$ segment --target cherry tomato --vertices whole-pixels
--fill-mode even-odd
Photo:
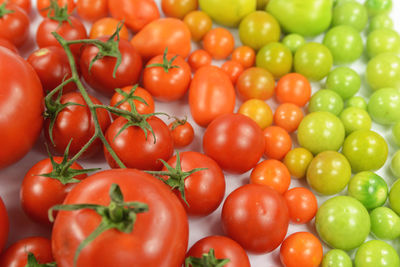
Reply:
[[[273,159],[269,159],[261,162],[252,170],[250,177],[250,183],[255,184],[259,184],[268,186],[277,191],[278,193],[283,194],[287,191],[290,185],[290,173],[286,166],[282,162]]]
[[[178,148],[187,146],[192,143],[192,142],[194,138],[194,131],[192,125],[186,120],[182,120],[176,119],[174,122],[168,125],[172,135],[174,143],[174,146]]]
[[[188,62],[193,72],[196,72],[200,67],[211,65],[212,61],[212,58],[210,54],[206,51],[202,49],[199,49],[194,51],[189,55]]]
[[[0,38],[3,38],[9,41],[16,46],[20,46],[26,41],[29,36],[29,18],[23,9],[16,5],[12,4],[8,4],[1,7],[0,13],[4,14],[3,13],[5,9],[13,13],[5,13],[4,15],[0,15]]]
[[[90,31],[89,38],[93,39],[97,39],[104,36],[111,36],[116,30],[120,22],[116,19],[109,17],[104,17],[106,18],[101,18],[93,23]],[[121,39],[129,40],[129,36],[130,36],[129,32],[126,26],[122,24],[122,27],[120,31],[119,30],[119,35]]]
[[[271,125],[273,116],[272,111],[269,105],[265,102],[259,99],[250,99],[243,103],[240,107],[238,111],[238,113],[242,114],[247,116],[253,120],[259,125],[261,129],[265,129],[267,127]]]
[[[287,153],[283,161],[286,166],[289,170],[292,176],[297,179],[300,179],[305,177],[307,169],[313,158],[313,154],[308,150],[304,148],[300,147],[291,150]]]
[[[318,205],[317,200],[315,196],[311,191],[306,188],[302,187],[295,187],[285,192],[284,197],[286,201],[289,211],[289,216],[292,223],[299,224],[304,224],[310,222],[315,216],[318,209]]]
[[[47,17],[48,13],[47,7],[49,9],[51,0],[37,0],[36,6],[39,13],[42,17]],[[74,11],[75,7],[75,3],[74,0],[57,0],[57,2],[60,7],[64,7],[67,6],[68,14],[70,14]]]
[[[18,54],[18,50],[15,45],[10,42],[9,40],[2,38],[0,38],[0,46],[4,47],[9,49],[15,53]]]
[[[290,103],[283,103],[278,106],[275,111],[274,116],[274,124],[284,129],[288,132],[290,133],[296,131],[300,123],[304,116],[302,111],[301,108],[294,104]]]
[[[307,78],[300,74],[294,73],[289,73],[281,78],[277,83],[276,92],[276,97],[279,103],[290,103],[298,105],[300,107],[306,105],[310,98],[311,94],[311,86]]]
[[[9,220],[7,210],[1,197],[0,198],[0,242],[0,255],[2,251],[6,244],[9,233]]]
[[[266,69],[277,79],[287,74],[291,71],[292,67],[292,61],[293,59],[291,51],[286,46],[279,42],[272,42],[262,47],[257,53],[256,60],[256,66]]]
[[[235,48],[232,54],[232,60],[235,60],[241,63],[244,69],[246,69],[251,67],[254,65],[256,56],[254,49],[248,46],[241,46],[236,48]]]
[[[200,41],[208,31],[210,31],[212,27],[212,21],[210,17],[204,12],[199,10],[195,10],[197,11],[192,11],[185,16],[183,21],[187,26],[189,29],[191,33],[191,38],[196,42]]]
[[[245,69],[239,77],[236,84],[239,97],[243,100],[247,100],[253,98],[264,100],[268,99],[272,97],[274,93],[275,81],[271,73],[264,69],[256,67]]]
[[[290,136],[287,131],[280,127],[276,126],[271,126],[266,128],[265,128],[263,132],[265,140],[265,148],[264,155],[270,158],[280,160],[284,158],[287,153],[291,150],[292,145],[292,141]]]
[[[215,59],[226,59],[233,51],[235,43],[233,35],[227,29],[223,28],[214,28],[206,33],[202,40],[204,49]]]
[[[108,15],[108,7],[107,0],[78,0],[76,6],[78,15],[82,18],[89,21],[95,21]]]
[[[161,7],[164,13],[167,17],[173,17],[177,18],[182,19],[186,16],[185,15],[192,11],[197,10],[198,6],[198,1],[196,0],[183,0],[185,1],[179,0],[162,0],[161,3]]]
[[[237,61],[233,60],[228,60],[221,66],[222,70],[226,72],[230,78],[233,84],[236,84],[236,82],[238,78],[243,71],[244,69],[241,63]]]
[[[26,13],[26,14],[30,15],[29,14],[31,10],[31,0],[0,0],[0,4],[9,1],[7,2],[18,6],[23,9]]]

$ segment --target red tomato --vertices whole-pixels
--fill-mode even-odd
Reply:
[[[146,61],[154,57],[163,53],[168,46],[168,52],[172,54],[177,54],[185,58],[189,55],[191,48],[191,35],[188,28],[181,20],[173,18],[163,18],[154,21],[148,24],[132,38],[131,42],[141,55],[144,60]]]
[[[29,18],[23,9],[16,5],[12,4],[8,4],[0,8],[0,14],[6,10],[13,12],[11,13],[5,13],[5,15],[0,16],[0,38],[4,38],[12,43],[16,46],[20,46],[26,41],[29,36]]]
[[[203,147],[205,154],[216,160],[219,165],[225,170],[234,173],[243,173],[253,168],[259,162],[264,150],[264,140],[261,129],[253,120],[242,114],[226,114],[220,116],[211,122],[204,133],[203,140]]]
[[[283,241],[287,232],[289,222],[288,211],[285,201],[281,195],[274,190],[267,186],[252,184],[248,184],[238,188],[227,197],[223,206],[221,216],[223,230],[226,234],[241,245],[245,249],[251,252],[258,253],[267,253],[277,248]]]
[[[214,249],[216,259],[229,259],[229,261],[224,267],[251,267],[248,256],[246,252],[238,243],[231,239],[227,237],[223,236],[208,236],[196,242],[190,249],[187,253],[186,257],[192,256],[191,257],[201,258],[203,254],[209,253],[210,249]]]
[[[228,61],[227,61],[221,66],[222,70],[226,72],[234,85],[236,82],[239,76],[240,76],[244,69],[242,65],[238,61],[230,60]]]
[[[98,20],[92,24],[89,36],[91,40],[92,39],[99,39],[100,37],[109,36],[113,35],[120,23],[118,20],[110,17],[106,17]],[[121,29],[119,32],[119,37],[122,39],[129,40],[129,36],[130,36],[129,32],[126,26],[122,25]]]
[[[302,187],[298,187],[290,189],[284,195],[289,211],[290,220],[296,224],[302,224],[310,222],[314,217],[318,209],[318,205],[317,200],[315,196],[311,191],[306,188]]]
[[[252,171],[250,177],[250,183],[255,184],[267,185],[278,192],[278,193],[283,194],[287,191],[290,185],[291,179],[290,173],[286,166],[280,161],[272,159],[266,160],[259,163]]]
[[[238,79],[236,84],[238,92],[238,96],[244,101],[254,98],[264,100],[271,98],[274,94],[275,80],[271,73],[265,69],[257,67],[253,67],[247,69],[242,72]]]
[[[290,136],[287,131],[280,127],[276,126],[269,126],[263,130],[263,134],[265,139],[265,148],[264,155],[269,158],[274,159],[280,160],[284,158],[287,153],[291,150],[292,146],[292,141]]]
[[[4,47],[9,49],[15,53],[18,54],[18,51],[14,44],[12,44],[9,40],[2,38],[0,38],[0,46]]]
[[[286,267],[296,267],[300,266],[305,267],[319,267],[323,257],[323,248],[321,243],[317,237],[308,232],[298,232],[291,235],[284,240],[280,249],[280,257],[282,264]]]
[[[230,31],[224,28],[214,28],[206,33],[202,40],[204,49],[215,59],[226,59],[232,52],[234,48],[235,44],[234,38]]]
[[[276,97],[279,103],[292,103],[297,105],[300,107],[305,106],[308,102],[311,96],[311,86],[307,78],[297,73],[290,73],[285,75],[278,81],[276,89]]]
[[[154,0],[117,0],[119,1],[112,0],[108,0],[108,5],[111,16],[119,20],[124,20],[126,24],[129,28],[135,32],[139,32],[148,24],[160,18],[160,14],[157,6]]]
[[[6,244],[9,232],[9,220],[7,210],[1,197],[0,198],[0,255],[2,251]]]
[[[223,72],[220,68],[213,66],[206,66],[201,68],[195,73],[189,88],[189,103],[191,114],[195,122],[202,127],[206,127],[212,120],[221,115],[232,113],[235,106],[235,91],[231,81],[230,80],[228,75]]]
[[[5,267],[23,267],[27,266],[27,261],[29,252],[34,254],[39,264],[44,264],[53,262],[53,258],[51,250],[51,242],[49,239],[41,237],[27,237],[29,238],[22,239],[12,245],[5,251],[1,254],[0,259],[0,266]]]
[[[94,21],[107,16],[108,14],[108,5],[107,0],[78,0],[76,6],[78,15],[82,18],[89,21]]]
[[[181,19],[183,19],[185,15],[192,11],[197,10],[198,6],[198,0],[183,0],[185,1],[179,0],[162,0],[161,3],[161,7],[164,13],[167,17],[173,17]]]
[[[51,46],[49,47],[42,48],[34,52],[29,56],[27,60],[32,66],[35,70],[38,75],[43,87],[44,93],[51,91],[59,85],[64,81],[72,77],[72,73],[67,55],[65,51],[61,48],[56,46]],[[72,82],[63,87],[63,93],[75,91],[77,88],[76,83]]]
[[[16,162],[24,156],[33,146],[41,131],[43,122],[43,91],[40,81],[32,67],[21,57],[6,48],[0,47],[0,79],[1,83],[0,90],[0,115],[0,148],[0,169],[10,165]]]
[[[144,132],[139,126],[131,126],[122,131],[117,137],[116,135],[127,122],[125,118],[121,117],[117,118],[109,127],[105,135],[107,140],[120,159],[127,167],[145,170],[160,170],[163,165],[159,159],[167,160],[173,155],[173,140],[167,125],[160,119],[154,116],[153,116],[145,120],[153,129],[155,136],[155,140],[153,134],[149,131],[147,131],[147,139]],[[117,168],[118,166],[105,147],[104,151],[108,164],[113,168]]]
[[[75,186],[67,196],[64,204],[90,203],[107,206],[110,202],[109,191],[111,184],[118,184],[126,202],[136,201],[148,204],[148,212],[138,213],[131,233],[124,233],[114,229],[107,230],[100,235],[83,249],[79,255],[77,266],[85,266],[120,267],[129,265],[138,267],[159,266],[180,266],[183,262],[188,242],[188,222],[186,214],[180,202],[164,183],[141,171],[129,169],[119,169],[103,171],[89,177]],[[101,218],[95,211],[87,209],[73,211],[60,211],[55,221],[52,234],[52,247],[54,257],[59,267],[73,266],[74,255],[78,247],[100,224]]]
[[[303,112],[300,107],[294,104],[290,103],[283,103],[276,108],[274,115],[274,123],[278,126],[284,129],[288,132],[290,133],[296,131],[299,125],[303,118]]]
[[[256,57],[256,55],[255,50],[248,46],[241,46],[236,48],[235,48],[232,54],[232,59],[241,63],[244,69],[246,69],[251,67],[254,65]]]
[[[159,55],[151,59],[147,64],[143,72],[143,85],[155,98],[161,101],[173,101],[182,98],[188,89],[191,79],[191,70],[188,64],[181,56],[177,56],[173,54],[168,54],[166,55]],[[167,64],[163,63],[167,61],[169,62]]]
[[[113,75],[114,70],[117,59],[114,57],[104,57],[96,61],[89,72],[90,63],[99,51],[97,47],[93,45],[87,46],[82,51],[80,63],[82,74],[86,82],[94,89],[110,96],[115,93],[115,89],[124,87],[129,85],[136,84],[139,79],[142,66],[142,61],[140,56],[136,49],[127,41],[123,39],[120,39],[119,44],[119,49],[122,59],[121,63],[117,69],[114,78]],[[106,41],[108,40],[104,37],[99,40]]]
[[[47,9],[50,5],[51,0],[37,0],[37,4],[36,6],[41,16],[46,17],[47,17],[48,13],[48,11]],[[71,14],[75,8],[75,4],[74,0],[57,0],[58,5],[61,7],[63,7],[67,6],[68,14]]]
[[[0,0],[0,4],[7,2],[18,6],[24,10],[27,14],[29,14],[31,10],[31,0]]]
[[[202,49],[199,49],[194,51],[189,55],[188,62],[193,72],[196,72],[200,67],[211,65],[212,61],[212,58],[210,54],[206,51]]]
[[[174,144],[175,147],[179,148],[187,146],[192,143],[192,142],[194,138],[194,130],[191,124],[186,120],[179,120],[177,119],[172,123],[168,125],[172,135]]]
[[[60,180],[39,175],[49,173],[53,171],[53,167],[50,158],[45,159],[40,161],[33,166],[26,174],[21,186],[20,193],[21,205],[26,214],[33,220],[42,224],[49,224],[50,222],[48,218],[48,211],[53,205],[62,204],[68,192],[74,187],[76,183],[72,183],[62,184]],[[74,162],[71,167],[71,169],[81,170],[82,168],[78,163]],[[54,157],[54,161],[57,163],[61,163],[63,159],[62,157]],[[88,175],[84,174],[75,177],[75,179],[83,180]]]
[[[55,146],[49,145],[59,154],[63,154],[67,146],[72,139],[71,145],[69,150],[69,154],[71,157],[74,155],[91,139],[95,132],[94,122],[89,108],[88,107],[81,94],[76,92],[71,92],[62,96],[60,102],[62,104],[70,102],[80,104],[85,106],[72,105],[65,108],[59,113],[56,119],[52,133]],[[103,109],[96,109],[96,113],[102,130],[104,132],[110,124],[110,118],[108,112]],[[82,156],[87,158],[96,154],[101,148],[102,143],[100,139],[96,139],[83,154]],[[45,136],[48,143],[51,144],[49,133],[50,120],[46,118],[45,125]],[[94,104],[102,105],[102,103],[96,98],[90,95],[90,98]]]

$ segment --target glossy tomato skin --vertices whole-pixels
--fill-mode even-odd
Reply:
[[[48,8],[50,5],[51,0],[37,0],[37,2],[36,6],[39,13],[42,17],[47,17],[48,11],[46,8]],[[74,0],[57,0],[57,2],[60,7],[64,7],[67,6],[68,14],[70,14],[74,11],[75,7],[75,3]]]
[[[23,9],[26,13],[26,14],[30,15],[29,14],[31,10],[31,0],[8,0],[9,3],[15,4],[16,5]],[[7,2],[6,0],[0,0],[0,4]]]
[[[138,201],[147,204],[149,208],[147,212],[138,214],[133,229],[132,233],[122,233],[114,229],[108,230],[101,234],[81,251],[77,263],[77,267],[91,266],[114,267],[127,266],[127,262],[133,266],[141,267],[156,266],[180,266],[183,262],[188,242],[188,223],[186,214],[180,202],[165,184],[152,176],[138,170],[128,169],[116,169],[103,171],[89,177],[73,188],[65,200],[64,204],[90,203],[102,205],[108,205],[110,201],[108,194],[111,184],[115,183],[119,185],[126,201]],[[68,267],[73,266],[73,257],[78,246],[99,224],[101,219],[99,215],[92,210],[84,209],[76,211],[60,211],[56,219],[52,234],[52,246],[55,259],[58,267]]]
[[[245,250],[255,253],[266,253],[271,251],[278,247],[284,239],[287,232],[289,221],[288,209],[282,196],[268,186],[252,184],[248,184],[238,188],[227,197],[223,206],[221,216],[223,230],[227,235],[239,243]]]
[[[139,78],[142,67],[142,61],[140,56],[136,50],[127,40],[120,39],[119,44],[119,48],[122,58],[122,60],[115,74],[115,79],[113,76],[114,69],[117,59],[114,57],[105,57],[96,61],[93,65],[89,73],[89,67],[91,60],[95,57],[99,50],[96,46],[92,45],[84,48],[81,56],[80,65],[83,77],[88,84],[94,89],[104,94],[111,96],[116,88],[120,88],[137,83]],[[100,40],[105,41],[108,39],[106,38],[100,38]]]
[[[189,88],[189,103],[191,114],[195,122],[200,126],[205,127],[214,119],[220,115],[231,113],[234,111],[236,97],[234,88],[228,75],[218,67],[212,66],[206,66],[201,68],[195,73]]]
[[[1,254],[0,259],[0,266],[5,267],[25,267],[27,264],[28,253],[30,252],[34,254],[39,263],[42,264],[53,262],[53,258],[51,248],[51,242],[49,239],[42,237],[29,237],[20,240],[12,245],[5,251]]]
[[[0,18],[0,38],[6,39],[15,45],[19,46],[23,44],[29,36],[29,18],[23,9],[16,5],[12,4],[7,4],[5,8],[14,12],[12,13],[6,14]]]
[[[3,38],[0,38],[0,46],[4,47],[9,49],[15,53],[18,54],[18,50],[15,45],[8,40]]]
[[[251,267],[248,256],[245,250],[235,241],[227,237],[223,236],[208,236],[198,241],[191,247],[186,256],[193,256],[191,257],[201,258],[203,254],[209,253],[210,249],[214,249],[216,259],[229,259],[229,261],[224,267]]]
[[[189,122],[186,121],[185,123],[174,128],[173,123],[169,124],[168,126],[171,132],[173,139],[174,143],[174,147],[180,148],[183,147],[188,146],[193,140],[195,135],[194,130],[192,126]]]
[[[21,186],[20,193],[21,205],[26,214],[33,220],[42,224],[50,224],[48,217],[48,210],[55,205],[62,204],[67,194],[77,183],[71,183],[64,185],[57,179],[42,176],[39,174],[45,174],[50,173],[53,169],[50,158],[45,159],[40,161],[30,168],[25,176]],[[81,170],[82,168],[78,163],[74,162],[70,168]],[[54,157],[54,161],[57,163],[61,163],[63,159],[62,157]],[[74,178],[81,180],[88,176],[84,174]]]
[[[98,20],[93,23],[90,30],[89,37],[91,39],[97,39],[104,36],[111,36],[116,30],[119,25],[120,21],[114,18],[110,17],[105,17]],[[123,39],[129,40],[129,32],[127,28],[124,23],[119,32],[119,36],[122,40]]]
[[[123,131],[116,137],[117,134],[127,121],[122,117],[117,118],[110,126],[107,130],[105,137],[122,162],[129,168],[135,168],[145,170],[160,170],[164,164],[158,159],[162,159],[166,161],[172,156],[173,150],[173,140],[167,125],[160,119],[154,116],[147,119],[147,121],[152,128],[155,134],[156,142],[154,142],[154,137],[150,131],[147,132],[147,140],[143,130],[136,126],[130,126]],[[113,168],[118,168],[118,166],[105,147],[104,148],[105,156],[109,165]]]
[[[263,154],[265,143],[261,129],[253,120],[242,114],[227,114],[220,116],[210,123],[205,132],[203,138],[203,145],[204,153],[212,158],[226,171],[234,173],[243,173],[254,167],[258,162]]]
[[[103,17],[106,17],[108,14],[108,5],[107,0],[78,0],[76,6],[78,15],[84,19],[90,21],[94,21]]]
[[[43,93],[40,81],[32,67],[21,57],[17,55],[7,48],[0,47],[0,79],[1,83],[0,98],[0,130],[0,169],[12,164],[20,159],[31,149],[39,135],[42,128],[43,120],[42,114],[44,109],[43,104]]]
[[[62,96],[60,102],[63,104],[68,102],[80,104],[85,106],[72,105],[65,108],[59,113],[53,128],[53,138],[55,146],[51,145],[51,141],[49,135],[49,130],[50,120],[46,118],[44,131],[47,142],[50,146],[53,149],[59,154],[63,154],[71,139],[73,139],[69,150],[69,157],[75,155],[90,139],[94,135],[95,129],[93,120],[89,109],[81,94],[77,92],[71,92]],[[107,111],[103,109],[97,109],[96,111],[102,131],[104,132],[111,123],[109,115]],[[101,149],[101,143],[100,139],[96,139],[82,155],[82,156],[87,158],[92,156]],[[90,98],[94,104],[102,105],[102,103],[96,98],[90,95]]]
[[[0,255],[5,245],[6,244],[9,232],[9,220],[7,210],[3,201],[1,197],[0,198]]]

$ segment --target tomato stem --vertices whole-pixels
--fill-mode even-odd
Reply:
[[[25,267],[55,267],[58,265],[55,262],[43,264],[40,264],[37,260],[35,256],[32,252],[29,252],[28,255],[27,259],[27,263]]]
[[[13,13],[15,12],[14,10],[10,10],[6,8],[6,3],[8,2],[6,2],[1,5],[0,6],[0,17],[1,19],[4,15]]]
[[[190,256],[185,259],[185,267],[222,267],[231,261],[228,259],[218,259],[215,257],[215,253],[213,248],[211,248],[208,253],[204,253],[201,258],[194,257]]]
[[[177,65],[172,65],[174,60],[176,59],[178,55],[173,56],[170,61],[167,59],[168,47],[166,47],[163,54],[163,63],[156,63],[147,65],[146,68],[157,67],[161,67],[167,74],[171,68],[181,68]]]

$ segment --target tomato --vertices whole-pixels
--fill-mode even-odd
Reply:
[[[121,88],[129,85],[136,84],[139,79],[142,67],[142,61],[140,56],[136,49],[126,40],[120,39],[118,47],[121,54],[121,58],[122,60],[115,73],[115,79],[113,76],[115,66],[117,59],[114,57],[110,57],[106,56],[94,62],[89,73],[89,69],[90,63],[100,50],[95,45],[86,46],[83,50],[81,55],[80,66],[85,81],[94,89],[104,94],[111,96],[116,88]],[[107,41],[107,37],[100,38],[101,41]]]
[[[70,16],[68,21],[64,21],[60,22],[49,18],[45,18],[40,24],[37,30],[36,35],[36,39],[37,45],[41,48],[51,46],[57,46],[62,47],[52,34],[53,31],[57,33],[66,40],[86,39],[87,37],[86,29],[80,20],[72,16]],[[75,56],[79,55],[81,51],[82,44],[74,44],[69,47]]]
[[[198,6],[198,1],[196,0],[183,0],[185,1],[177,0],[162,0],[161,3],[161,7],[166,17],[173,17],[181,19],[183,19],[189,12],[197,10]]]
[[[357,72],[352,69],[348,67],[338,67],[333,70],[328,74],[325,87],[336,92],[345,100],[349,99],[355,95],[359,90],[361,86],[361,80],[360,76]]]
[[[33,253],[37,260],[41,264],[49,263],[53,262],[53,258],[51,250],[51,242],[49,239],[41,237],[27,237],[29,238],[22,239],[7,248],[7,250],[2,253],[0,257],[0,266],[5,267],[23,267],[27,266],[28,253]]]
[[[265,144],[261,129],[253,120],[241,114],[226,114],[218,117],[210,123],[205,132],[203,138],[203,149],[205,154],[217,161],[221,168],[229,172],[236,173],[243,173],[256,166],[263,153]]]
[[[400,217],[391,209],[387,207],[379,207],[375,209],[370,213],[371,223],[371,231],[374,235],[376,237],[380,239],[389,240],[394,240],[400,236]]]
[[[370,240],[361,245],[358,249],[355,256],[354,263],[354,267],[374,267],[376,266],[383,267],[400,266],[400,260],[398,252],[390,245],[383,241],[379,240]]]
[[[257,54],[256,59],[256,66],[267,69],[276,79],[280,78],[290,72],[292,68],[293,57],[291,51],[286,46],[279,42],[271,42],[260,49]]]
[[[104,36],[111,36],[116,30],[120,22],[116,19],[109,17],[103,17],[105,18],[101,18],[93,23],[89,34],[89,38],[93,39],[97,39]],[[126,26],[122,25],[121,29],[119,32],[119,37],[122,39],[129,40],[129,36],[130,36],[129,32]]]
[[[287,153],[291,150],[292,145],[292,141],[290,136],[287,131],[280,127],[276,126],[271,126],[264,129],[263,133],[265,140],[265,148],[264,155],[268,157],[268,158],[280,160],[284,158]]]
[[[214,119],[220,115],[225,114],[232,113],[235,106],[235,91],[228,75],[223,72],[220,68],[213,66],[207,66],[200,68],[194,75],[189,90],[189,103],[191,114],[195,122],[200,126],[205,127]]]
[[[31,0],[0,0],[0,4],[4,3],[5,2],[11,3],[18,6],[23,9],[26,13],[26,14],[30,15],[29,14],[31,10]]]
[[[147,139],[144,131],[139,126],[131,126],[122,131],[117,137],[117,134],[128,121],[122,117],[117,118],[109,127],[105,135],[107,140],[119,158],[127,167],[148,170],[160,170],[162,167],[162,162],[158,159],[168,160],[171,156],[173,152],[173,140],[167,125],[160,119],[154,116],[153,116],[145,120],[152,127],[155,137],[151,132],[146,129],[147,133]],[[108,164],[113,168],[119,167],[104,146],[104,151]]]
[[[0,242],[0,255],[2,251],[6,244],[9,233],[9,220],[7,210],[3,201],[1,197],[0,198]]]
[[[229,262],[222,266],[227,267],[251,267],[250,262],[245,250],[235,241],[227,237],[223,236],[218,236],[209,236],[197,241],[189,250],[186,255],[186,257],[192,257],[201,258],[203,254],[209,253],[210,249],[214,249],[216,259],[229,259]]]
[[[95,132],[93,119],[89,109],[81,94],[76,92],[71,92],[62,96],[60,102],[64,104],[69,102],[83,105],[84,106],[71,105],[64,108],[58,115],[54,124],[52,134],[54,142],[54,146],[50,145],[50,148],[54,149],[59,154],[63,154],[67,146],[72,139],[71,145],[69,151],[69,155],[72,156],[79,152],[80,149],[91,139]],[[103,132],[106,130],[110,123],[109,113],[103,109],[97,109],[96,113],[98,117],[100,126]],[[83,157],[90,157],[95,155],[101,148],[101,143],[100,139],[96,139],[83,154]],[[49,133],[50,119],[46,119],[45,123],[44,132],[47,142],[52,145]],[[101,105],[102,104],[97,98],[90,96],[91,101],[95,104]]]
[[[178,148],[187,146],[192,143],[192,142],[194,138],[194,131],[192,126],[186,119],[182,120],[176,119],[174,122],[169,124],[168,126],[171,132],[173,138],[174,146]]]
[[[39,13],[42,17],[47,17],[48,13],[47,7],[49,9],[51,0],[37,0],[36,6]],[[74,11],[75,7],[75,3],[74,0],[57,0],[57,2],[60,7],[64,7],[67,6],[68,14],[70,14]]]
[[[241,63],[237,61],[232,60],[228,60],[221,66],[222,70],[226,72],[230,78],[233,84],[236,84],[236,82],[238,78],[243,71],[244,69]]]
[[[8,5],[3,4],[0,8],[0,38],[4,38],[12,43],[16,46],[20,46],[26,41],[29,36],[29,18],[25,11],[16,5],[12,4],[6,4]],[[13,12],[11,13],[5,13],[6,10]]]
[[[324,111],[329,112],[337,116],[342,112],[344,105],[343,101],[340,95],[334,91],[326,89],[322,89],[314,93],[311,98],[308,105],[308,112],[310,113],[318,111]]]
[[[255,62],[255,58],[256,56],[255,52],[251,47],[247,46],[240,46],[236,48],[235,48],[232,54],[232,59],[241,63],[244,69],[245,69],[249,68],[253,66]]]
[[[280,249],[280,257],[282,264],[286,267],[293,267],[297,266],[308,267],[318,267],[322,261],[323,255],[323,248],[321,243],[317,237],[312,234],[308,232],[298,232],[291,235],[284,240]]]
[[[294,104],[290,103],[283,103],[278,106],[275,111],[274,116],[274,124],[284,129],[288,132],[291,133],[297,130],[298,127],[303,118],[303,112],[300,107]]]
[[[264,69],[256,67],[252,67],[243,71],[239,77],[236,84],[239,97],[243,100],[247,100],[253,98],[264,100],[268,99],[272,97],[274,93],[275,82],[274,78],[271,73]]]
[[[276,97],[279,103],[290,103],[295,104],[301,107],[306,105],[309,100],[311,96],[311,86],[308,80],[303,75],[295,73],[291,73],[284,76],[278,81],[276,89]]]
[[[350,26],[360,32],[364,29],[368,22],[368,12],[367,8],[360,3],[353,1],[345,1],[337,5],[333,8],[332,13],[332,28],[339,25],[343,25]],[[373,0],[374,3],[381,2],[381,0]]]
[[[287,153],[283,161],[289,170],[292,176],[297,179],[301,179],[301,178],[305,177],[307,169],[313,158],[313,154],[308,150],[304,148],[300,147],[291,150]]]
[[[284,197],[289,210],[289,216],[292,223],[299,224],[304,224],[310,222],[315,216],[317,212],[318,208],[317,198],[315,196],[311,191],[306,188],[302,187],[295,187],[285,192]]]
[[[197,42],[201,40],[206,33],[212,28],[212,21],[210,17],[204,12],[199,10],[195,10],[197,11],[192,11],[185,16],[183,20],[189,29],[191,33],[191,38],[195,41]]]
[[[389,197],[389,202],[390,206],[394,212],[395,211],[399,216],[400,214],[400,193],[399,195],[400,189],[400,180],[397,180],[392,186],[390,190]]]
[[[30,63],[37,73],[42,84],[44,93],[50,92],[59,85],[65,80],[71,78],[72,73],[67,55],[64,50],[60,47],[54,46],[49,46],[35,51],[28,57],[27,61]],[[77,88],[75,83],[72,82],[63,87],[63,93],[71,92],[76,90]]]
[[[147,64],[143,72],[143,76],[142,81],[144,86],[156,99],[167,102],[177,100],[183,97],[188,89],[191,79],[191,70],[189,64],[180,56],[172,54],[165,54],[163,55],[159,55],[151,59]]]
[[[258,99],[249,99],[242,104],[239,109],[238,112],[239,113],[247,116],[253,120],[259,125],[261,129],[264,129],[272,124],[272,115],[273,117],[272,111],[270,107],[267,103],[262,100]]]
[[[21,205],[26,214],[33,220],[42,224],[49,224],[50,222],[48,218],[48,211],[53,205],[62,204],[67,194],[75,185],[75,183],[70,183],[64,184],[58,179],[42,176],[39,174],[46,174],[51,173],[54,169],[50,158],[43,159],[30,168],[25,176],[21,186],[20,193]],[[78,163],[74,162],[70,168],[77,170],[82,170],[82,167]],[[59,164],[63,161],[63,157],[54,157],[54,161]],[[75,179],[82,180],[88,176],[84,174],[75,177]]]
[[[366,74],[367,82],[372,90],[376,90],[384,88],[398,88],[400,85],[400,57],[395,53],[384,53],[378,55],[370,60],[367,65]]]
[[[181,20],[173,18],[162,18],[154,21],[145,26],[142,30],[133,37],[131,41],[132,45],[138,50],[144,60],[146,61],[155,56],[162,54],[168,46],[168,52],[172,54],[177,54],[185,58],[188,56],[191,50],[191,36],[189,28]]]
[[[18,54],[18,49],[14,46],[16,45],[12,44],[9,40],[2,38],[0,38],[0,46],[4,47],[9,49],[15,53]]]
[[[252,170],[250,177],[250,183],[255,184],[259,184],[268,186],[277,191],[278,193],[283,194],[287,191],[290,185],[290,175],[289,171],[285,165],[281,162],[277,160],[273,159],[269,159],[261,162]]]
[[[267,186],[252,184],[247,184],[236,189],[228,196],[223,205],[221,216],[223,230],[229,237],[236,241],[245,249],[254,253],[267,253],[277,248],[282,242],[287,232],[289,222],[288,211],[285,201],[281,195]]]
[[[0,79],[1,83],[0,96],[0,129],[2,129],[0,133],[0,169],[10,165],[16,162],[20,159],[31,149],[39,135],[42,128],[43,120],[42,114],[43,112],[43,91],[40,81],[32,67],[21,57],[17,55],[7,48],[0,47]]]
[[[193,51],[188,58],[188,63],[190,66],[192,71],[195,72],[202,67],[205,66],[211,65],[212,61],[212,58],[210,54],[206,51],[202,49],[198,49],[198,50]]]
[[[322,263],[322,267],[340,266],[343,267],[353,267],[353,265],[352,261],[350,257],[345,251],[338,249],[331,249],[324,255]]]
[[[230,31],[224,28],[217,27],[211,30],[206,33],[202,40],[204,49],[215,59],[219,60],[222,59],[226,59],[232,52],[234,48],[235,44],[234,38]]]
[[[78,0],[76,6],[78,15],[82,18],[89,21],[95,21],[108,15],[108,7],[107,0]]]
[[[397,108],[400,104],[400,93],[396,87],[396,89],[392,88],[383,88],[374,92],[370,97],[367,107],[368,112],[372,119],[379,124],[384,125],[392,125],[399,121],[400,121],[400,113]]]
[[[106,206],[110,204],[109,190],[112,183],[120,186],[125,202],[137,201],[148,205],[148,211],[137,214],[132,230],[125,233],[115,229],[110,229],[105,231],[82,249],[77,260],[77,266],[111,266],[118,267],[125,266],[129,263],[134,266],[178,266],[183,262],[188,242],[188,223],[186,214],[180,202],[167,186],[157,179],[141,171],[129,169],[116,169],[103,171],[89,177],[73,188],[63,204],[71,204],[88,203]],[[100,224],[101,216],[93,210],[87,209],[72,211],[60,211],[55,221],[52,234],[52,243],[53,255],[59,267],[73,266],[74,256],[78,247]],[[113,218],[108,218],[111,222]]]
[[[108,5],[111,16],[119,20],[124,20],[126,24],[129,28],[135,32],[141,31],[145,26],[154,21],[160,18],[160,14],[158,8],[156,4],[153,0],[122,0],[118,1],[112,0],[108,0]]]

